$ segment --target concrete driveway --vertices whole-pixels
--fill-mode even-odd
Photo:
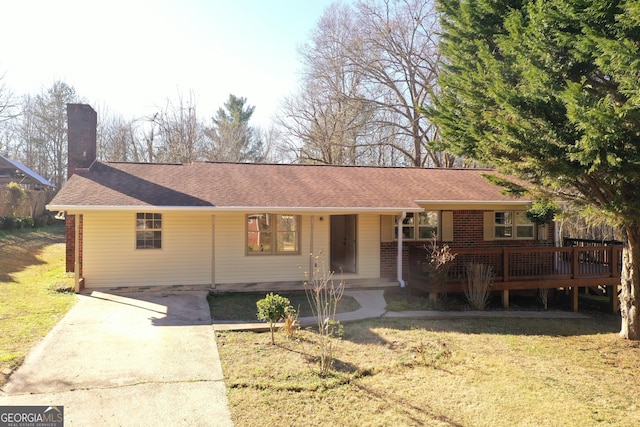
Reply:
[[[39,405],[64,406],[65,425],[154,426],[161,425],[232,426],[226,398],[226,391],[205,292],[176,291],[172,292],[128,293],[119,295],[95,292],[90,295],[79,295],[80,301],[28,355],[23,365],[12,375],[0,394],[0,405]]]

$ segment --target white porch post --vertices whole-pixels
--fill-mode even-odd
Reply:
[[[309,257],[309,261],[308,280],[311,281],[315,273],[314,262],[314,231],[315,215],[310,215],[310,240]]]
[[[405,282],[402,277],[403,275],[403,232],[402,228],[403,222],[406,217],[406,213],[407,212],[403,211],[398,220],[397,246],[397,279],[400,284],[401,289],[405,287]]]

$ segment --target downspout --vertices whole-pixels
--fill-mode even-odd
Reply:
[[[79,249],[80,241],[80,222],[81,214],[75,214],[74,221],[74,272],[75,292],[78,293],[82,290],[81,282],[80,269],[80,262],[79,258],[80,254],[80,247]]]
[[[314,258],[314,229],[315,215],[310,215],[310,239],[309,262],[308,278],[309,282],[311,282],[315,273]]]
[[[405,282],[402,277],[403,275],[403,232],[402,228],[403,222],[406,217],[406,213],[407,212],[403,211],[398,220],[398,226],[397,249],[397,279],[399,283],[401,288],[405,288]]]

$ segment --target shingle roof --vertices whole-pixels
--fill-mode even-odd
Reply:
[[[9,183],[7,182],[15,181],[19,182],[26,178],[29,183],[39,184],[43,186],[55,187],[55,185],[20,162],[10,159],[6,157],[0,156],[0,184]]]
[[[414,210],[418,208],[416,201],[470,202],[507,202],[515,199],[500,193],[500,188],[488,182],[482,175],[490,171],[474,169],[447,169],[354,167],[315,165],[289,165],[221,163],[165,164],[113,163],[95,162],[90,170],[74,174],[49,205],[49,209],[62,210],[77,208],[158,206],[156,207],[208,207],[224,209],[243,208],[289,208],[326,210],[332,208],[370,210],[399,209]]]

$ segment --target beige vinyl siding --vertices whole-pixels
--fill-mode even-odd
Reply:
[[[247,255],[245,250],[246,238],[245,214],[217,214],[215,220],[216,227],[215,246],[216,261],[215,270],[215,281],[219,284],[276,282],[283,281],[305,281],[304,272],[309,271],[309,253],[325,254],[325,261],[329,262],[330,233],[329,229],[330,219],[328,214],[314,215],[313,248],[311,248],[311,215],[301,215],[301,253],[297,255]],[[376,214],[358,215],[357,226],[357,274],[345,275],[345,278],[379,278],[380,264],[380,216]]]
[[[84,225],[83,234],[84,244],[83,273],[86,288],[122,286],[187,285],[205,285],[211,283],[212,242],[212,227],[211,214],[197,214],[182,212],[164,212],[150,209],[149,212],[162,213],[162,249],[135,249],[136,212],[89,212],[84,214]]]
[[[359,214],[357,221],[357,278],[380,278],[380,243],[381,235],[380,231],[381,225],[381,216],[378,214]]]
[[[441,214],[441,223],[440,227],[441,231],[441,241],[446,242],[452,242],[454,239],[453,216],[453,212],[449,211],[443,211]]]
[[[484,228],[483,226],[484,231],[483,233],[485,241],[491,241],[495,240],[495,213],[492,211],[485,211],[484,214]]]
[[[380,217],[381,231],[381,242],[395,242],[394,227],[394,215],[383,215]]]
[[[215,225],[216,229],[215,244],[216,263],[215,268],[215,281],[220,284],[235,283],[256,283],[282,281],[301,281],[305,279],[304,272],[309,270],[309,253],[327,252],[329,247],[329,219],[327,215],[314,215],[314,227],[313,238],[314,248],[311,248],[311,215],[300,215],[301,221],[300,227],[301,237],[300,254],[262,255],[246,255],[246,214],[232,214],[217,214],[215,218]]]

